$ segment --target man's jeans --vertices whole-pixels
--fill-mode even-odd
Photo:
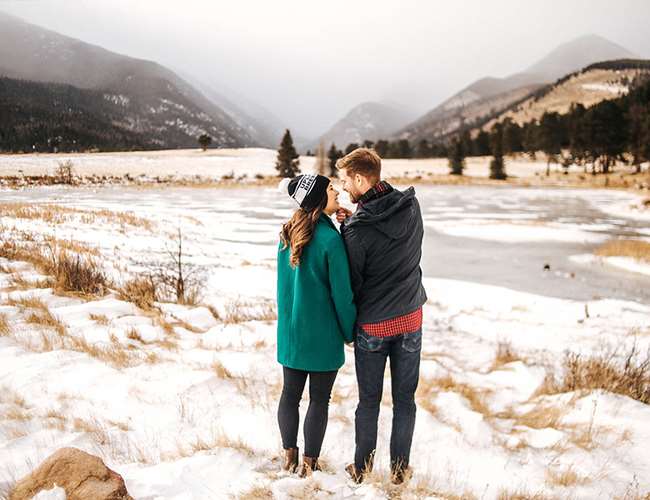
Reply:
[[[386,360],[390,357],[393,407],[393,417],[390,447],[391,467],[394,471],[398,468],[407,468],[409,461],[416,414],[415,393],[418,385],[422,331],[385,338],[372,337],[358,327],[355,345],[355,362],[359,393],[359,402],[356,412],[355,426],[356,436],[355,467],[360,471],[372,469],[374,454],[376,447],[378,420],[381,401]]]

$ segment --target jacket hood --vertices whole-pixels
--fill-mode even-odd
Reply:
[[[391,239],[400,239],[407,235],[416,221],[415,192],[414,188],[410,187],[403,192],[395,189],[388,194],[360,206],[347,222],[345,226],[360,225],[371,225]]]

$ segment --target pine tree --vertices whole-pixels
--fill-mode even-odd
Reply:
[[[644,128],[647,115],[650,110],[639,103],[635,103],[630,106],[627,117],[629,124],[628,132],[629,142],[629,149],[632,156],[632,162],[636,167],[636,173],[641,173],[641,165],[645,159],[644,150],[647,146],[647,140]]]
[[[389,142],[386,140],[381,139],[383,140],[378,140],[375,144],[374,148],[378,155],[383,158],[387,157],[389,146]]]
[[[465,157],[463,144],[460,138],[455,138],[452,143],[449,149],[450,153],[449,158],[449,167],[451,175],[457,175],[462,176],[465,165]]]
[[[293,144],[293,140],[289,130],[287,129],[284,135],[279,148],[276,163],[276,168],[280,177],[294,178],[300,171],[299,166],[299,157]]]
[[[550,164],[558,162],[558,156],[561,152],[562,131],[561,128],[562,126],[560,114],[556,112],[545,112],[541,119],[539,126],[539,142],[541,149],[545,154],[547,159],[546,177],[550,175]]]
[[[490,163],[490,179],[505,180],[507,176],[505,169],[505,164],[503,154],[503,124],[498,123],[492,128],[491,139],[491,147],[493,158]]]
[[[486,156],[490,155],[490,136],[485,130],[481,130],[477,136],[474,142],[474,153],[478,156]]]
[[[203,151],[206,151],[208,147],[212,144],[212,137],[206,134],[199,135],[198,142]]]
[[[329,160],[330,177],[338,177],[338,171],[336,167],[336,163],[339,159],[343,157],[342,151],[338,150],[335,144],[332,143],[327,156]]]
[[[590,122],[590,148],[594,153],[595,157],[599,159],[601,164],[603,173],[609,173],[612,163],[621,155],[625,148],[626,138],[626,126],[625,117],[621,108],[617,103],[613,101],[605,100],[589,109],[584,118]]]
[[[427,140],[426,139],[422,139],[418,144],[416,151],[416,157],[419,158],[427,158],[431,157],[431,149]]]
[[[349,143],[345,149],[345,153],[346,155],[359,148],[359,145],[356,143]]]

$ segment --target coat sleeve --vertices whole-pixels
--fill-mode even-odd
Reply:
[[[363,274],[366,258],[366,253],[358,235],[353,228],[342,226],[342,234],[348,258],[353,292],[358,297],[363,287]]]
[[[339,325],[345,341],[352,342],[356,317],[356,308],[354,302],[354,296],[352,291],[348,261],[344,245],[341,237],[337,235],[329,244],[327,254],[328,272],[330,284],[331,296],[336,312]]]

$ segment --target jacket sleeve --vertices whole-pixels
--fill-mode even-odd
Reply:
[[[350,343],[353,339],[354,327],[356,319],[356,308],[354,302],[354,296],[352,291],[348,261],[342,239],[338,235],[329,243],[327,254],[328,272],[330,284],[331,296],[336,312],[339,325],[345,341]]]
[[[343,239],[347,253],[349,264],[352,287],[354,295],[358,297],[363,287],[363,272],[365,265],[366,257],[366,253],[358,235],[353,228],[342,226],[342,233]]]

